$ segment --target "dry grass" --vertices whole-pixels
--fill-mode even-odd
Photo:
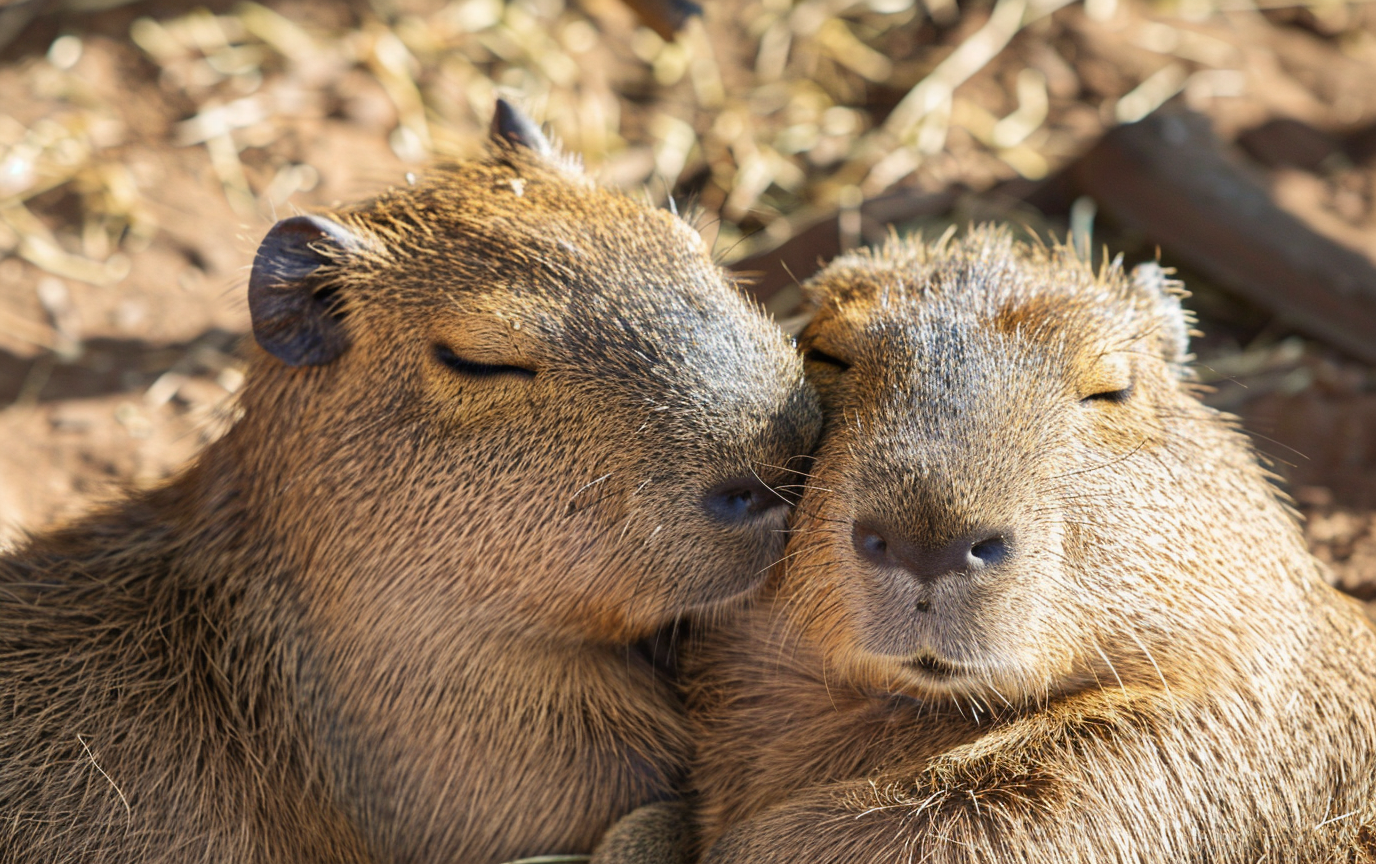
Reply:
[[[378,3],[339,27],[300,23],[295,8],[242,3],[221,15],[199,10],[173,17],[138,17],[127,36],[157,69],[157,85],[182,116],[166,136],[169,146],[204,148],[227,201],[243,217],[272,213],[318,178],[319,166],[261,158],[307,114],[351,97],[340,88],[364,74],[386,98],[356,108],[382,115],[391,148],[403,161],[421,163],[432,153],[470,153],[497,91],[513,96],[547,119],[554,133],[603,177],[662,199],[673,189],[695,193],[700,206],[720,218],[723,244],[763,231],[735,253],[785,238],[800,212],[833,209],[858,194],[873,196],[900,183],[934,190],[957,180],[979,190],[1016,175],[1038,180],[1066,163],[1113,123],[1134,121],[1177,94],[1231,126],[1283,112],[1344,129],[1376,121],[1376,92],[1334,78],[1376,80],[1376,43],[1366,5],[1319,2],[1278,15],[1237,0],[1145,4],[1123,0],[1000,0],[992,6],[909,0],[770,0],[709,4],[708,19],[691,21],[676,41],[665,42],[614,0],[590,0],[575,7],[556,0]],[[107,284],[129,273],[128,261],[158,228],[119,157],[120,111],[96,98],[75,71],[84,46],[78,31],[54,40],[45,57],[22,64],[22,83],[62,108],[29,125],[0,116],[0,248],[62,278]],[[59,237],[25,208],[28,200],[63,185],[81,196],[81,223],[58,226]],[[1334,44],[1348,66],[1326,76],[1300,38]],[[1302,16],[1313,39],[1279,23]]]

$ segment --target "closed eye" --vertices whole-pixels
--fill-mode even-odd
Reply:
[[[1133,386],[1131,384],[1126,387],[1114,390],[1109,390],[1091,394],[1082,398],[1081,403],[1098,402],[1104,402],[1116,404],[1121,404],[1126,402],[1131,397],[1133,390]]]
[[[441,363],[456,373],[472,378],[485,378],[503,375],[513,375],[529,379],[535,377],[536,371],[521,366],[502,364],[485,364],[463,358],[444,345],[436,344],[434,348],[434,356]]]
[[[851,364],[834,356],[817,349],[812,348],[805,351],[803,356],[805,361],[824,364],[843,372],[848,370]]]

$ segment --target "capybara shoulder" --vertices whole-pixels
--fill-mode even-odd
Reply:
[[[754,589],[782,550],[788,465],[811,449],[822,422],[793,345],[722,274],[695,233],[675,216],[594,184],[554,151],[534,124],[500,102],[486,159],[437,167],[417,182],[332,213],[290,217],[273,226],[260,246],[247,287],[256,346],[233,428],[178,477],[22,546],[0,561],[0,859],[11,861],[501,861],[545,853],[587,853],[617,816],[670,794],[685,768],[687,735],[677,697],[633,644],[687,616],[707,615]]]
[[[1115,261],[1095,272],[1066,248],[1022,244],[995,229],[928,245],[911,239],[837,260],[808,285],[820,309],[799,341],[828,420],[771,597],[709,646],[697,663],[692,709],[703,731],[693,779],[708,862],[1079,861],[1337,862],[1376,855],[1376,635],[1355,607],[1322,582],[1289,509],[1233,420],[1202,404],[1190,371],[1182,288],[1154,263],[1127,272]]]

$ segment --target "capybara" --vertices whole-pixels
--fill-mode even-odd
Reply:
[[[1376,848],[1376,636],[1359,610],[1323,582],[1281,493],[1233,419],[1202,404],[1190,370],[1181,287],[1152,262],[1127,273],[1116,260],[1096,272],[1066,248],[1016,242],[1005,232],[987,228],[932,244],[894,240],[880,251],[843,256],[809,284],[820,310],[799,340],[828,419],[785,558],[767,597],[693,661],[690,708],[703,729],[693,775],[706,862],[861,864],[884,862],[1338,862],[1370,860]]]
[[[585,853],[618,815],[672,793],[689,747],[681,707],[636,641],[682,617],[708,612],[753,589],[782,550],[788,461],[811,450],[822,421],[791,342],[728,282],[686,222],[587,180],[524,116],[500,102],[487,158],[435,168],[424,180],[326,216],[294,216],[273,226],[258,251],[247,288],[256,343],[235,426],[176,478],[25,543],[0,561],[0,859],[9,862],[497,862],[538,853]]]

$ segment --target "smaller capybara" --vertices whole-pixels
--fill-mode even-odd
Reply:
[[[988,228],[931,245],[894,239],[882,251],[844,256],[809,283],[820,310],[799,340],[828,420],[786,554],[767,598],[694,660],[689,708],[702,727],[694,773],[705,862],[872,864],[894,862],[1341,862],[1371,860],[1376,844],[1376,637],[1356,607],[1324,584],[1283,499],[1232,419],[1202,404],[1190,373],[1182,290],[1154,263],[1127,272],[1115,261],[1096,273],[1067,249],[1026,245]]]
[[[754,588],[782,550],[787,507],[771,485],[784,485],[790,460],[811,450],[822,420],[791,342],[725,279],[693,229],[674,215],[594,184],[554,151],[530,120],[499,102],[487,159],[436,168],[427,178],[327,216],[292,216],[271,229],[258,251],[247,290],[256,343],[235,426],[176,478],[28,542],[0,559],[0,862],[494,863],[541,853],[587,853],[617,816],[673,793],[687,768],[688,742],[681,703],[636,642],[686,616],[709,611]]]

